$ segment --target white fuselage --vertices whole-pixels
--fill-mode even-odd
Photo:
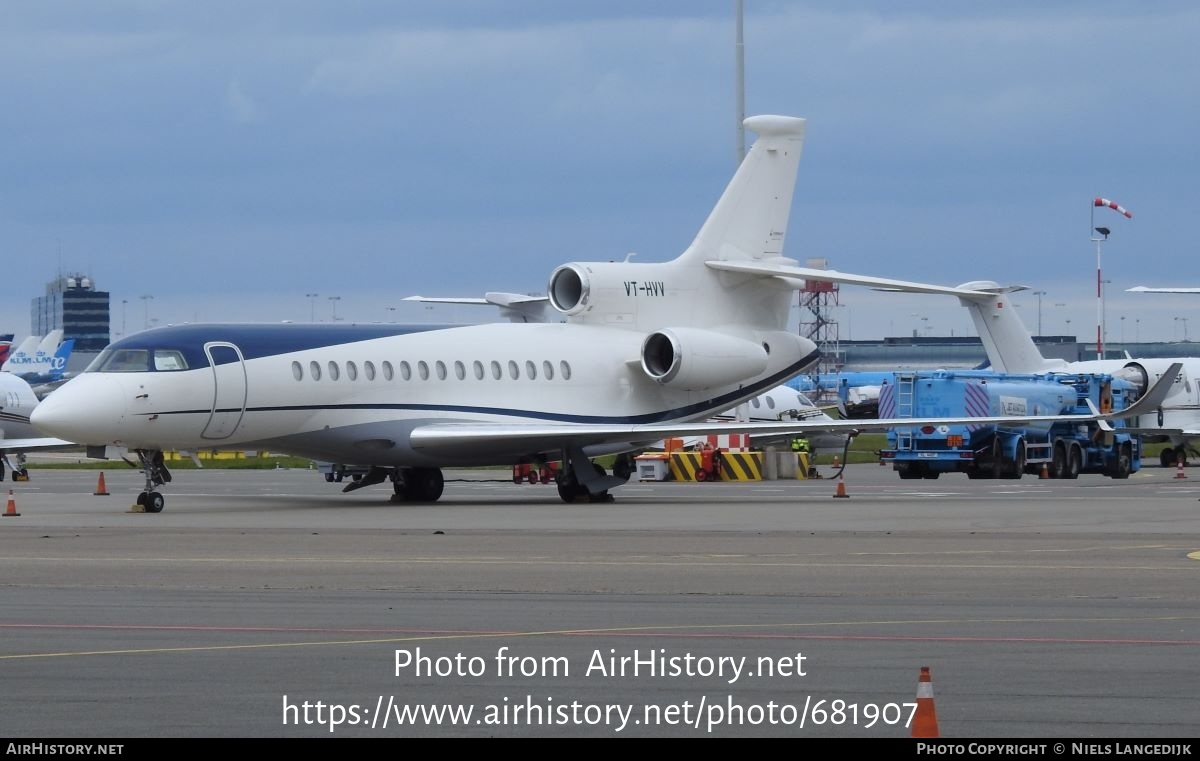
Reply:
[[[587,325],[498,323],[407,332],[354,339],[354,325],[289,350],[291,344],[320,326],[183,326],[143,332],[113,345],[92,367],[44,400],[36,418],[39,427],[79,443],[145,449],[267,448],[328,461],[386,465],[433,465],[499,463],[528,454],[525,445],[494,442],[487,447],[432,459],[408,445],[408,435],[414,427],[439,423],[502,424],[629,424],[702,419],[781,382],[816,360],[815,348],[805,339],[784,331],[764,331],[755,338],[772,346],[766,370],[738,382],[702,390],[677,390],[647,377],[639,361],[643,333],[634,330]],[[189,357],[188,368],[133,371],[102,367],[108,353],[125,351],[182,352]],[[381,334],[385,326],[363,326]]]

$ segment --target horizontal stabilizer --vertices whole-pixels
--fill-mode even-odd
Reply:
[[[974,290],[845,273],[834,270],[809,268],[764,262],[728,261],[709,261],[705,264],[712,269],[778,278],[791,283],[794,288],[803,288],[803,281],[815,281],[867,286],[881,290],[958,296],[962,298],[983,300],[992,296],[992,291]]]

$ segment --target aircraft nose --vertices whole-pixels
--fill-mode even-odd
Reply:
[[[107,444],[120,437],[120,428],[125,418],[125,401],[119,381],[103,374],[86,374],[73,379],[47,396],[31,413],[30,421],[35,428],[47,435],[82,444]]]

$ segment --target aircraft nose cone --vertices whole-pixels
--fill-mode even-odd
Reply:
[[[119,427],[124,421],[124,398],[118,381],[102,374],[87,374],[74,379],[50,394],[31,412],[30,421],[33,426],[46,435],[82,444],[104,444],[120,437]]]

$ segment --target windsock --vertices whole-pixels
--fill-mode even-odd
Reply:
[[[1093,201],[1094,207],[1108,207],[1122,214],[1128,218],[1132,218],[1133,214],[1115,202],[1105,198],[1097,197]]]

